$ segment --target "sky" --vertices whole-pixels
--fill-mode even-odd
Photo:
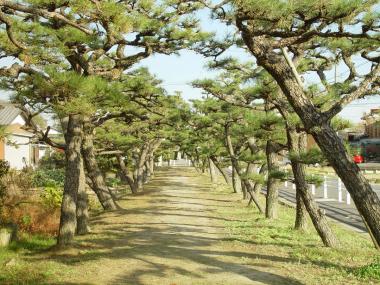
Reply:
[[[138,65],[148,67],[150,71],[163,81],[163,85],[169,93],[173,93],[179,91],[186,100],[202,98],[202,90],[191,87],[191,82],[197,79],[212,78],[214,74],[209,71],[205,66],[210,59],[206,59],[201,55],[191,51],[184,50],[180,52],[180,55],[155,55],[143,61]],[[364,113],[369,112],[371,108],[380,108],[380,96],[372,96],[367,99],[363,99],[357,100],[346,106],[339,115],[343,118],[347,119],[354,123],[359,123]],[[199,15],[201,22],[202,30],[213,32],[221,38],[226,34],[233,32],[232,28],[216,21],[211,21],[207,11],[202,11]],[[226,55],[237,57],[241,60],[252,60],[253,58],[244,51],[236,48],[227,52]],[[347,68],[341,67],[337,67],[337,78],[343,79],[347,74]],[[315,83],[315,76],[304,76],[305,85]],[[368,65],[363,65],[362,61],[357,61],[359,71],[365,72],[368,71]],[[331,73],[327,75],[327,79],[334,78],[335,74]]]
[[[184,50],[177,55],[163,55],[157,54],[141,61],[136,67],[141,66],[148,67],[150,71],[162,80],[162,84],[169,94],[174,94],[177,90],[181,93],[184,99],[189,100],[202,98],[202,90],[190,86],[192,81],[197,79],[212,78],[215,73],[210,72],[205,66],[209,60],[192,51]],[[367,99],[357,100],[345,107],[339,115],[344,118],[356,123],[360,122],[362,116],[364,112],[369,112],[370,109],[380,107],[380,96],[375,96]],[[208,12],[202,11],[199,15],[201,21],[201,25],[204,30],[214,32],[221,37],[227,33],[232,32],[231,28],[215,21],[210,21]],[[227,54],[243,60],[253,59],[242,50],[234,49]],[[343,76],[348,71],[338,67],[338,77]],[[305,76],[306,84],[313,83],[313,76]],[[8,96],[4,91],[0,91],[0,99],[6,99]],[[10,63],[6,61],[0,61],[0,67]],[[365,66],[360,68],[365,69]],[[334,75],[330,75],[329,78]]]
[[[202,98],[202,89],[194,88],[190,84],[193,80],[207,78],[212,78],[213,74],[209,72],[205,66],[209,60],[196,53],[189,51],[182,51],[179,56],[175,55],[156,55],[150,58],[143,60],[140,65],[143,66],[148,67],[150,71],[163,81],[162,86],[171,94],[177,91],[181,92],[183,98],[187,100],[194,99],[198,99]],[[380,96],[372,96],[365,99],[356,100],[344,108],[339,115],[344,118],[356,123],[360,122],[364,112],[369,112],[371,108],[375,108],[380,107]],[[343,71],[337,75],[344,74],[345,71]],[[312,83],[311,79],[308,83]]]

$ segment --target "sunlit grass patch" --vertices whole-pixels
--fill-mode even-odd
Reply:
[[[370,239],[367,235],[353,231],[331,221],[330,223],[340,242],[340,247],[333,249],[324,247],[310,220],[308,222],[308,230],[304,232],[294,230],[295,209],[279,204],[278,220],[267,220],[253,205],[247,208],[247,201],[236,202],[236,207],[224,208],[218,211],[221,216],[227,219],[225,223],[228,233],[228,238],[224,241],[243,244],[252,252],[260,252],[274,260],[279,259],[291,273],[298,277],[307,284],[342,284],[348,280],[353,284],[376,284],[380,279],[380,253],[375,250]],[[260,196],[260,202],[265,205],[264,197]]]

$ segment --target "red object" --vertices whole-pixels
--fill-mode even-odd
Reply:
[[[354,155],[353,157],[353,161],[358,164],[359,163],[363,163],[364,161],[363,157],[360,155]]]

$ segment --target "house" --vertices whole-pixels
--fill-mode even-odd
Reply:
[[[370,138],[380,138],[380,108],[373,108],[375,109],[371,109],[369,113],[365,113],[362,119],[365,123],[365,132],[367,137]]]
[[[11,103],[0,101],[0,126],[6,135],[0,141],[0,159],[7,160],[10,164],[11,168],[20,169],[26,166],[32,166],[36,165],[40,156],[39,153],[39,147],[33,143],[34,134],[25,130],[22,128],[25,124],[25,120],[21,110],[12,104]]]

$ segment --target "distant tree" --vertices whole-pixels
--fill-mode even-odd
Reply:
[[[42,111],[48,109],[57,114],[65,135],[65,145],[59,144],[48,138],[48,132],[37,131],[41,138],[53,145],[64,149],[66,154],[66,177],[61,214],[60,230],[57,243],[64,246],[70,243],[78,227],[77,215],[84,217],[83,222],[79,223],[84,225],[86,220],[81,210],[77,210],[77,206],[85,206],[86,202],[78,198],[78,191],[83,193],[84,181],[84,173],[82,147],[84,139],[87,153],[92,151],[91,144],[91,136],[92,124],[109,114],[109,110],[99,108],[98,104],[108,97],[123,99],[122,81],[125,76],[124,72],[137,62],[155,53],[170,54],[187,47],[207,36],[200,31],[198,22],[191,14],[199,8],[198,4],[189,5],[180,1],[159,2],[149,1],[46,1],[1,1],[0,6],[0,20],[3,24],[0,31],[1,43],[1,57],[12,57],[17,59],[13,65],[1,68],[0,76],[4,78],[3,88],[17,92],[19,103],[31,109]],[[99,198],[109,202],[109,193],[106,192],[93,159],[85,163]]]

